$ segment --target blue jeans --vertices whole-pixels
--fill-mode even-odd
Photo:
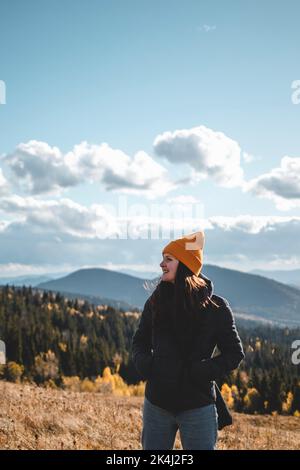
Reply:
[[[143,450],[172,450],[173,448],[177,431],[179,429],[181,441],[183,449],[196,450],[215,450],[218,433],[218,418],[216,406],[212,404],[198,408],[192,409],[177,413],[170,412],[153,404],[145,397],[143,408],[143,425],[141,438]]]

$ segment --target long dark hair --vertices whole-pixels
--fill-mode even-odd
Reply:
[[[218,308],[219,306],[212,300],[209,285],[204,277],[195,275],[186,265],[179,261],[177,269],[174,283],[165,281],[160,278],[159,282],[150,297],[153,317],[153,327],[158,330],[171,329],[183,349],[186,350],[194,328],[196,320],[208,306],[213,305]]]

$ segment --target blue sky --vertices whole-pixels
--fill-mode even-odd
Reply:
[[[14,1],[2,0],[0,14],[0,79],[6,84],[6,104],[0,104],[0,262],[3,275],[70,270],[83,266],[104,266],[125,271],[154,272],[160,259],[160,250],[169,239],[119,240],[99,239],[99,231],[105,233],[108,217],[116,228],[118,220],[100,208],[104,204],[117,205],[123,196],[129,205],[171,204],[176,200],[201,204],[205,221],[194,218],[193,226],[206,229],[206,262],[242,270],[299,268],[300,187],[299,138],[300,104],[293,104],[291,83],[300,79],[299,60],[299,20],[300,6],[298,1],[273,2],[213,1],[103,1]],[[90,159],[97,155],[92,171]],[[134,157],[142,151],[141,160]],[[218,139],[221,148],[215,146]]]

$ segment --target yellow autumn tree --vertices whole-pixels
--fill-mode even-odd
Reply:
[[[293,398],[294,400],[293,394],[290,390],[287,394],[286,399],[282,404],[282,412],[285,414],[290,414],[292,406]]]
[[[74,391],[80,391],[80,378],[77,376],[62,376],[62,378],[63,388],[67,390]]]
[[[82,380],[77,376],[69,377],[63,376],[62,378],[64,389],[72,391],[96,393],[107,394],[111,394],[121,396],[144,396],[145,390],[145,382],[141,380],[138,384],[132,385],[128,385],[118,373],[112,374],[110,367],[107,366],[103,369],[102,376],[100,374],[94,381],[87,378]]]
[[[259,407],[260,402],[261,398],[260,394],[256,388],[253,387],[248,389],[246,395],[245,395],[243,400],[244,404],[244,410],[249,413],[252,413],[256,411]]]
[[[58,360],[54,352],[50,350],[46,351],[48,352],[41,353],[35,357],[34,362],[34,369],[37,376],[40,380],[45,380],[50,379],[55,380],[58,376],[59,369]]]
[[[24,366],[17,363],[13,361],[10,362],[9,361],[6,367],[6,371],[7,379],[10,381],[18,383],[20,382],[24,371]]]
[[[87,378],[86,378],[82,380],[80,384],[80,391],[85,392],[87,392],[92,393],[96,391],[96,389],[95,382]]]
[[[226,383],[224,383],[221,388],[221,393],[226,403],[229,408],[233,408],[234,404],[234,398],[232,394],[232,390],[230,386]]]

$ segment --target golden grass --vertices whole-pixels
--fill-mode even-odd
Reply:
[[[82,449],[115,450],[119,449],[134,450],[141,449],[140,439],[142,423],[142,413],[143,397],[134,396],[130,397],[116,396],[98,393],[75,392],[38,387],[34,385],[22,384],[16,384],[0,381],[0,449]],[[234,413],[234,424],[219,431],[218,449],[300,449],[300,417],[248,415]],[[178,432],[175,444],[175,449],[182,449]]]

